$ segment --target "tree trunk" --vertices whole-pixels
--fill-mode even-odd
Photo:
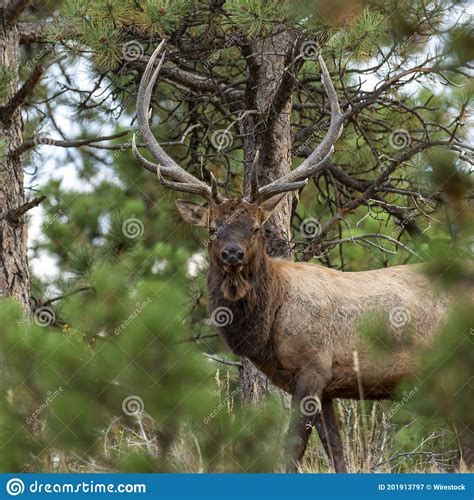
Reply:
[[[30,312],[30,281],[27,256],[27,231],[26,218],[23,214],[16,220],[12,216],[18,208],[24,205],[25,199],[23,188],[23,166],[20,156],[11,153],[22,144],[22,128],[20,112],[17,108],[12,114],[2,112],[2,107],[16,94],[18,83],[18,57],[20,36],[15,20],[8,22],[4,14],[9,0],[0,0],[0,68],[7,69],[10,75],[11,79],[6,89],[6,98],[0,102],[0,138],[7,143],[4,153],[0,158],[0,296],[13,296],[20,302],[26,312]]]
[[[248,82],[246,92],[246,107],[249,112],[241,124],[246,167],[245,172],[245,185],[248,184],[250,169],[257,150],[260,152],[259,160],[258,177],[260,185],[266,184],[289,172],[291,167],[292,136],[291,125],[291,107],[292,79],[287,69],[293,58],[296,42],[295,34],[287,29],[264,39],[259,39],[244,48],[248,69]],[[289,242],[291,235],[291,194],[281,203],[266,223],[265,232],[267,238],[269,256],[291,259],[291,248]],[[242,366],[240,370],[240,382],[241,396],[244,401],[257,402],[271,385],[267,378],[246,359],[242,359]]]

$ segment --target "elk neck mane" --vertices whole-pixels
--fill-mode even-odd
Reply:
[[[238,355],[242,355],[252,359],[258,358],[266,359],[272,351],[271,340],[272,328],[276,314],[282,303],[285,289],[284,284],[277,271],[276,261],[272,260],[266,253],[264,249],[265,242],[262,237],[262,251],[238,274],[226,274],[211,260],[208,278],[209,308],[211,313],[219,307],[224,307],[231,311],[231,320],[229,324],[218,327],[221,334],[233,352]]]

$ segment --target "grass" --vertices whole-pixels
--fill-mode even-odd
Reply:
[[[451,472],[455,470],[457,453],[453,434],[446,430],[420,432],[418,423],[404,407],[398,411],[405,415],[394,415],[392,402],[358,402],[351,400],[339,400],[335,402],[348,469],[352,473],[394,473],[413,472],[432,473]],[[159,423],[145,413],[132,418],[118,417],[112,420],[92,453],[87,458],[55,451],[41,461],[41,470],[49,472],[110,472],[120,470],[123,462],[133,452],[158,458],[161,453],[159,437],[162,433]],[[174,436],[165,458],[170,472],[194,473],[228,471],[240,472],[236,460],[234,470],[231,452],[223,447],[220,459],[213,463],[212,471],[206,467],[198,438],[190,425],[182,423],[179,432]],[[299,471],[306,473],[331,473],[332,467],[314,430]],[[229,398],[231,382],[228,376],[224,381],[216,376],[216,388],[225,404],[224,410],[233,416],[238,402],[234,401],[236,396]],[[266,472],[282,472],[283,459],[275,459],[275,468]],[[284,436],[283,428],[274,434]],[[283,438],[279,444],[283,450]]]

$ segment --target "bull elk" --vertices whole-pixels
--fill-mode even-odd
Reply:
[[[208,284],[210,311],[226,307],[234,320],[218,328],[220,333],[235,354],[245,356],[277,386],[292,395],[293,415],[290,425],[287,449],[288,470],[295,470],[304,453],[313,425],[317,430],[321,441],[337,472],[345,472],[346,468],[340,436],[332,402],[333,398],[376,399],[390,398],[397,383],[413,369],[413,344],[429,344],[448,306],[448,299],[434,292],[429,281],[421,275],[417,265],[405,265],[364,272],[343,272],[314,265],[270,258],[267,254],[263,225],[280,201],[292,191],[302,188],[310,178],[325,165],[342,130],[345,115],[341,113],[336,93],[323,59],[319,57],[322,80],[331,108],[331,120],[326,136],[312,154],[299,167],[268,185],[258,186],[256,160],[243,198],[225,199],[218,191],[215,179],[208,185],[183,169],[166,154],[152,133],[149,124],[149,110],[153,88],[165,56],[162,42],[150,58],[140,83],[137,100],[137,117],[143,140],[157,162],[153,163],[142,156],[133,139],[133,153],[145,168],[156,174],[164,186],[182,192],[202,195],[207,201],[207,208],[187,201],[176,200],[177,207],[185,222],[207,228],[210,236],[208,248],[210,261]],[[389,334],[395,346],[389,358],[381,361],[374,358],[360,337],[358,325],[362,316],[375,311],[385,316]],[[399,321],[392,321],[397,314],[405,314],[411,318],[410,325],[413,341],[410,348],[403,337]]]

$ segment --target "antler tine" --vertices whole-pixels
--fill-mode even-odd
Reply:
[[[149,110],[154,86],[166,55],[164,50],[157,65],[154,69],[156,60],[162,51],[165,43],[164,39],[150,57],[140,82],[137,98],[137,118],[140,132],[147,147],[159,164],[155,164],[144,158],[138,150],[134,136],[132,140],[132,150],[135,157],[147,170],[157,173],[161,183],[167,187],[180,191],[203,195],[209,201],[222,202],[223,198],[217,193],[217,189],[212,188],[182,168],[163,150],[151,131],[149,123]]]
[[[245,194],[244,198],[247,202],[251,203],[255,200],[258,193],[259,188],[258,181],[258,166],[260,153],[260,149],[256,149],[255,156],[251,166],[250,175],[250,182],[245,188]]]
[[[259,189],[258,193],[256,197],[256,202],[261,203],[267,199],[279,193],[300,189],[306,184],[308,179],[327,166],[330,157],[334,151],[334,145],[342,133],[344,121],[351,111],[350,106],[343,115],[341,113],[336,92],[323,58],[319,55],[318,59],[321,69],[321,79],[329,101],[331,110],[331,118],[328,130],[323,140],[308,158],[307,158],[294,170],[277,180]]]

